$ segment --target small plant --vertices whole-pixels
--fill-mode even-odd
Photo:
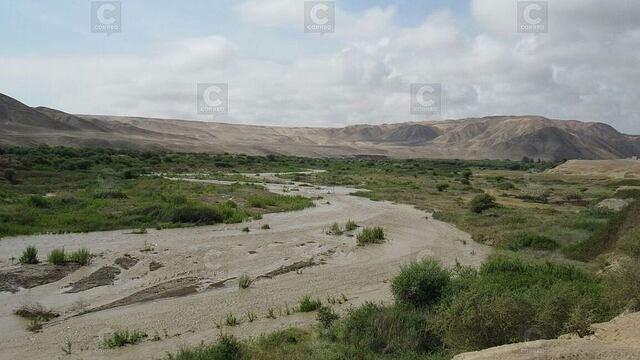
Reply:
[[[39,262],[37,255],[38,252],[36,247],[34,246],[27,246],[27,247],[23,252],[20,258],[19,259],[20,264],[38,264]]]
[[[122,347],[128,345],[132,345],[136,344],[140,342],[147,337],[147,334],[141,331],[135,330],[129,331],[128,329],[123,331],[117,331],[110,336],[102,341],[102,347],[111,349],[112,348]]]
[[[245,289],[249,287],[252,283],[252,279],[246,274],[244,273],[240,275],[239,280],[239,288],[241,289]]]
[[[45,321],[43,319],[39,318],[32,318],[27,326],[27,330],[31,332],[39,332],[42,328],[43,325]]]
[[[64,265],[66,259],[65,255],[64,248],[59,248],[61,249],[55,249],[50,252],[47,258],[49,263],[56,265]]]
[[[243,232],[249,233],[250,231],[249,227],[245,227],[242,229],[242,233]]]
[[[339,319],[339,317],[330,307],[326,306],[321,306],[318,310],[318,312],[316,318],[317,320],[323,328],[328,328],[334,321]]]
[[[68,338],[67,338],[63,346],[61,346],[61,349],[65,355],[71,355],[72,353],[72,345],[73,345],[72,341]]]
[[[257,316],[254,312],[249,310],[246,315],[247,317],[248,322],[252,322],[256,320],[257,318]]]
[[[345,230],[348,231],[352,231],[357,229],[358,227],[358,226],[353,220],[349,219],[345,225]]]
[[[40,304],[25,304],[14,310],[14,314],[21,317],[29,319],[37,319],[41,320],[45,322],[50,320],[59,316],[59,314],[47,308]]]
[[[90,264],[92,256],[89,250],[85,248],[80,248],[82,249],[77,250],[68,255],[67,261],[79,264],[81,266],[86,266]]]
[[[287,316],[291,315],[292,312],[288,305],[289,304],[285,304],[285,313]]]
[[[236,326],[240,324],[239,320],[232,314],[228,314],[225,319],[225,324],[228,326],[232,326],[230,327]]]
[[[147,234],[148,232],[148,231],[145,227],[141,228],[137,230],[132,231],[131,234]]]
[[[363,246],[366,244],[374,244],[381,243],[385,240],[385,236],[384,231],[381,227],[367,228],[365,227],[360,234],[357,235],[357,243],[359,246]]]
[[[271,319],[276,319],[275,313],[274,309],[270,307],[270,308],[267,309],[267,313],[266,318]]]
[[[484,193],[476,196],[472,199],[469,205],[471,211],[479,214],[488,209],[496,207],[497,205],[494,197],[488,194]]]
[[[261,226],[261,229],[265,230],[269,230],[270,229],[270,225],[269,224],[265,224]]]
[[[305,296],[300,300],[299,309],[300,312],[311,312],[316,310],[320,308],[322,305],[321,301],[318,299],[312,300],[310,296]]]
[[[330,227],[328,232],[326,233],[330,235],[334,235],[338,236],[343,234],[343,230],[341,229],[339,224],[336,222],[334,222]]]

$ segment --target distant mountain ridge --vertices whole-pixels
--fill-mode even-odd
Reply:
[[[338,156],[379,155],[393,157],[417,157],[479,159],[520,159],[525,156],[536,159],[556,160],[565,159],[606,159],[625,158],[640,154],[640,136],[623,134],[604,123],[549,119],[538,116],[496,116],[456,120],[413,122],[378,125],[356,125],[338,128],[273,127],[134,117],[75,115],[44,107],[30,107],[10,97],[0,94],[0,145],[27,145],[44,144],[53,145],[109,147],[152,150],[160,149],[193,152],[225,152],[255,154],[282,154],[308,156]]]

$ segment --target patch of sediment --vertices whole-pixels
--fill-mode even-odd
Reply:
[[[185,296],[197,293],[200,283],[200,279],[196,277],[185,277],[183,278],[173,279],[153,286],[142,290],[123,298],[110,303],[87,310],[82,314],[100,311],[117,307],[125,306],[133,304],[168,298]]]
[[[289,265],[284,265],[277,269],[268,272],[264,274],[257,277],[256,279],[265,278],[271,278],[291,272],[296,271],[309,267],[319,265],[312,259],[295,262]]]
[[[16,293],[22,288],[28,289],[58,281],[77,270],[80,266],[76,264],[71,263],[64,265],[43,264],[29,265],[23,265],[17,268],[0,271],[0,292],[7,291],[12,293]]]
[[[127,270],[134,266],[138,263],[139,259],[131,256],[127,254],[125,254],[125,255],[115,260],[114,263],[124,269]]]
[[[106,266],[99,269],[88,276],[74,283],[70,284],[71,288],[64,293],[76,293],[88,290],[96,287],[109,285],[113,285],[115,279],[118,274],[122,271],[116,267],[112,266]]]

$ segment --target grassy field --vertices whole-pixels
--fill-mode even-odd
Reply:
[[[41,233],[81,232],[133,228],[162,228],[222,223],[238,223],[250,219],[260,218],[263,213],[297,210],[314,205],[311,200],[300,196],[284,196],[271,193],[259,185],[249,184],[218,185],[166,180],[160,176],[148,175],[160,171],[177,171],[181,164],[174,167],[162,166],[154,167],[154,158],[136,157],[120,154],[87,156],[81,151],[68,153],[61,149],[30,149],[33,152],[0,154],[0,163],[4,169],[12,169],[15,174],[12,179],[2,178],[0,185],[0,236]]]

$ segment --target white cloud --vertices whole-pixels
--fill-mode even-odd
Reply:
[[[607,122],[624,131],[640,132],[640,6],[640,2],[617,0],[606,2],[591,0],[552,0],[550,4],[550,32],[542,35],[517,34],[515,22],[515,2],[511,0],[471,0],[473,19],[480,32],[471,34],[457,23],[456,14],[445,10],[431,14],[419,25],[409,27],[399,24],[396,7],[374,7],[358,13],[351,13],[337,7],[336,35],[305,37],[300,46],[312,47],[329,42],[339,48],[318,55],[294,58],[288,63],[261,61],[241,56],[242,45],[221,36],[208,36],[164,44],[149,56],[59,57],[44,58],[7,56],[0,57],[0,80],[11,94],[32,91],[52,100],[50,106],[77,113],[96,113],[211,120],[195,113],[196,83],[201,82],[228,82],[230,91],[230,114],[215,120],[280,125],[342,126],[347,124],[394,122],[422,119],[410,114],[408,89],[411,82],[442,82],[446,95],[446,117],[481,116],[499,114],[537,114],[552,117]],[[262,27],[280,25],[302,32],[302,0],[249,0],[239,5],[238,10],[246,24],[255,28],[257,38]]]

